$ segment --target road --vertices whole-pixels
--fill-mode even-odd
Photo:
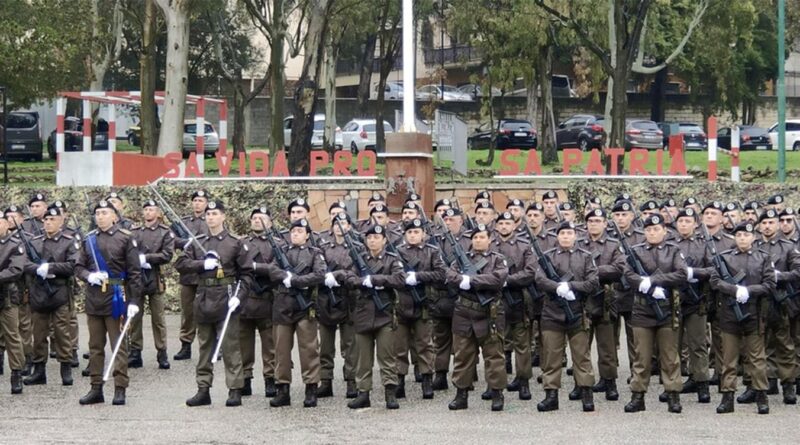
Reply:
[[[519,401],[514,393],[506,393],[505,411],[493,414],[477,392],[470,394],[470,407],[467,411],[451,412],[446,407],[456,391],[437,392],[434,400],[422,400],[419,385],[408,382],[408,398],[400,401],[401,408],[393,412],[383,408],[383,390],[373,392],[371,409],[354,411],[347,408],[340,373],[341,363],[337,361],[334,398],[320,399],[319,408],[302,408],[303,386],[296,368],[292,388],[292,407],[272,409],[263,394],[263,380],[254,381],[254,396],[246,397],[242,407],[228,408],[223,405],[227,395],[221,361],[216,366],[219,377],[211,392],[213,403],[210,407],[188,408],[183,402],[195,392],[194,363],[173,361],[171,370],[157,370],[151,330],[145,321],[145,368],[132,370],[127,405],[123,407],[110,406],[113,390],[109,385],[105,388],[106,404],[83,407],[77,401],[89,388],[88,380],[77,373],[75,387],[61,387],[57,362],[48,361],[49,385],[26,387],[22,396],[10,396],[8,367],[0,380],[0,443],[202,443],[396,443],[401,440],[408,443],[528,443],[543,440],[553,443],[674,443],[679,442],[728,443],[790,443],[796,441],[799,406],[784,406],[779,396],[770,396],[771,415],[757,416],[754,405],[737,405],[734,414],[718,415],[714,412],[721,396],[712,388],[712,404],[700,405],[692,395],[682,396],[683,414],[667,414],[666,405],[658,402],[657,395],[660,390],[657,377],[652,379],[644,413],[626,414],[622,408],[631,395],[625,381],[629,373],[626,365],[620,371],[620,401],[610,402],[597,396],[595,413],[581,413],[580,403],[566,399],[572,382],[564,375],[565,389],[560,392],[560,410],[552,413],[537,413],[536,403],[544,397],[541,385],[533,385],[533,401]],[[170,342],[170,356],[179,349],[177,334],[180,316],[170,315],[167,319]],[[85,321],[81,316],[81,348],[85,351],[87,340]],[[627,357],[622,349],[619,358]]]

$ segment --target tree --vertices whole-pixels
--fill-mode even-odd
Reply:
[[[102,91],[106,73],[111,65],[119,58],[122,48],[124,19],[121,0],[91,0],[91,7],[90,50],[86,56],[87,72],[89,76],[88,86],[90,91]],[[110,16],[106,14],[111,11]]]

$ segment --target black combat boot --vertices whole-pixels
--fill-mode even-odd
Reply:
[[[716,386],[720,385],[720,378],[719,374],[715,371],[712,376],[712,377],[709,381],[710,385],[714,385]]]
[[[332,382],[330,379],[322,379],[319,387],[317,391],[317,397],[320,398],[333,397]]]
[[[710,399],[709,386],[708,382],[697,382],[697,388],[698,402],[703,404],[710,403]]]
[[[244,378],[244,382],[243,386],[241,390],[241,395],[244,396],[251,396],[252,394],[252,378]]]
[[[405,375],[399,375],[398,373],[398,385],[396,385],[396,395],[395,393],[396,398],[400,399],[404,399],[406,397],[405,388]]]
[[[716,409],[716,413],[720,414],[730,413],[734,412],[734,396],[733,392],[722,392],[722,398],[721,402]]]
[[[504,396],[501,389],[495,390],[492,399],[491,407],[491,411],[502,411],[504,407]]]
[[[606,379],[606,387],[605,396],[606,400],[613,401],[617,401],[619,398],[619,394],[616,383],[615,379]]]
[[[80,362],[78,356],[78,352],[75,348],[72,352],[72,358],[70,364],[72,368],[77,368],[80,366]]]
[[[525,379],[520,379],[519,382],[519,392],[518,392],[520,400],[531,400],[532,396],[530,390],[529,384],[529,380]]]
[[[592,391],[595,392],[606,392],[607,390],[607,380],[602,378],[600,378],[596,384],[592,386]]]
[[[491,400],[493,396],[493,392],[494,392],[491,388],[487,386],[486,390],[481,394],[481,399],[484,400]]]
[[[100,403],[104,403],[103,386],[102,384],[92,384],[90,390],[84,397],[79,400],[79,404],[84,405],[96,404]]]
[[[448,405],[449,410],[462,410],[468,408],[468,390],[466,389],[457,388],[457,392],[455,397]]]
[[[505,365],[506,373],[510,376],[513,372],[512,359],[512,351],[505,351]]]
[[[88,352],[84,352],[82,356],[84,360],[89,360],[90,356],[90,353]]]
[[[789,383],[782,383],[783,395],[783,403],[789,405],[793,405],[797,404],[797,398],[795,390],[795,382]]]
[[[417,383],[421,383],[422,381],[422,375],[420,372],[419,367],[415,365],[414,368],[414,374],[415,382]]]
[[[228,398],[225,403],[226,407],[236,407],[242,405],[242,393],[241,389],[229,389],[229,393]]]
[[[91,373],[89,368],[88,363],[86,368],[85,368],[81,371],[81,375],[84,377],[89,377]]]
[[[211,400],[209,390],[209,388],[205,387],[198,387],[197,393],[191,398],[186,400],[186,405],[190,407],[202,406],[211,404]]]
[[[658,395],[659,402],[663,403],[667,403],[669,400],[669,393],[665,390]]]
[[[173,356],[173,359],[177,361],[191,359],[192,353],[191,347],[191,343],[185,342],[181,342],[181,348],[178,353]]]
[[[671,413],[675,413],[679,414],[683,410],[680,402],[680,393],[676,391],[677,392],[669,392],[668,407],[668,411]]]
[[[768,399],[767,395],[765,391],[756,391],[756,400],[757,410],[758,414],[769,414],[769,406]]]
[[[157,361],[159,369],[166,370],[170,369],[171,366],[168,360],[168,355],[166,349],[162,349],[157,351]]]
[[[69,362],[64,363],[60,363],[60,373],[62,381],[63,386],[73,386],[72,368]]]
[[[515,392],[519,391],[520,387],[519,377],[516,377],[507,385],[506,390],[510,392]]]
[[[112,405],[119,406],[126,404],[126,389],[123,387],[116,386],[114,396],[112,401]]]
[[[22,373],[23,376],[28,376],[31,374],[33,366],[32,357],[31,355],[26,355],[25,358],[25,362],[24,367],[21,373]]]
[[[289,388],[289,384],[277,384],[277,395],[269,401],[270,406],[275,407],[289,406],[291,402]]]
[[[537,404],[537,410],[541,412],[553,411],[559,409],[558,390],[554,389],[545,389],[545,398],[541,402]]]
[[[46,368],[45,363],[35,363],[32,373],[27,377],[26,376],[23,380],[24,385],[43,385],[47,383],[46,374]]]
[[[307,408],[310,407],[317,407],[317,392],[318,386],[315,382],[314,384],[307,384],[305,388],[305,398],[303,402],[303,406]]]
[[[777,378],[769,378],[768,381],[769,384],[768,389],[766,393],[768,395],[775,395],[779,394],[778,383]]]
[[[358,391],[356,398],[347,403],[348,408],[353,409],[369,408],[371,405],[369,391]]]
[[[276,386],[275,379],[271,377],[265,377],[265,398],[271,398],[277,396],[277,390]]]
[[[11,394],[21,394],[23,390],[22,373],[20,370],[11,370],[11,376],[10,380],[11,388]]]
[[[444,390],[448,390],[447,371],[436,371],[432,386],[435,391]]]
[[[595,408],[593,398],[593,392],[591,387],[581,387],[582,401],[582,408],[584,412],[592,412]]]
[[[582,394],[581,389],[576,383],[573,388],[569,393],[568,395],[568,399],[572,401],[581,400],[582,398]]]
[[[132,369],[139,368],[143,367],[143,362],[141,354],[141,350],[137,349],[131,349],[128,359],[128,368]]]
[[[433,399],[434,395],[432,384],[432,374],[423,374],[421,386],[423,399]]]
[[[737,397],[736,401],[740,404],[750,404],[755,402],[756,398],[756,391],[752,389],[752,387],[748,385],[745,390],[741,395]]]
[[[683,394],[693,393],[697,392],[698,388],[698,384],[694,381],[692,377],[689,377],[682,387],[681,392]]]
[[[629,403],[625,405],[624,410],[627,413],[632,413],[636,412],[645,411],[646,407],[645,408],[644,392],[632,392],[631,399]]]
[[[398,386],[389,384],[385,386],[385,396],[386,408],[391,410],[398,409],[399,405],[396,397]]]
[[[346,383],[346,398],[349,399],[353,399],[357,397],[358,396],[358,392],[356,388],[355,381],[353,380],[347,380]]]

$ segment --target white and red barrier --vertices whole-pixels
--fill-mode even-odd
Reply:
[[[736,182],[740,182],[740,129],[738,125],[732,125],[730,135],[730,150],[728,150],[718,147],[717,134],[717,118],[714,116],[710,116],[707,122],[708,132],[708,181],[713,182],[717,180],[717,152],[720,152],[731,157],[731,181]]]

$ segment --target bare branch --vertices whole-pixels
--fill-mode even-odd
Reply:
[[[609,53],[597,44],[593,40],[586,31],[574,18],[565,16],[562,13],[548,5],[542,0],[534,0],[536,5],[540,7],[552,17],[566,26],[572,29],[580,38],[583,44],[598,57],[605,70],[609,72],[613,71]]]
[[[643,74],[653,74],[663,69],[682,53],[684,48],[694,31],[701,21],[709,5],[709,0],[701,0],[698,4],[692,19],[685,34],[677,46],[664,62],[656,66],[650,67],[643,67],[643,50],[642,43],[640,43],[639,56],[632,67],[632,71]],[[642,32],[642,41],[644,34],[644,29]]]

